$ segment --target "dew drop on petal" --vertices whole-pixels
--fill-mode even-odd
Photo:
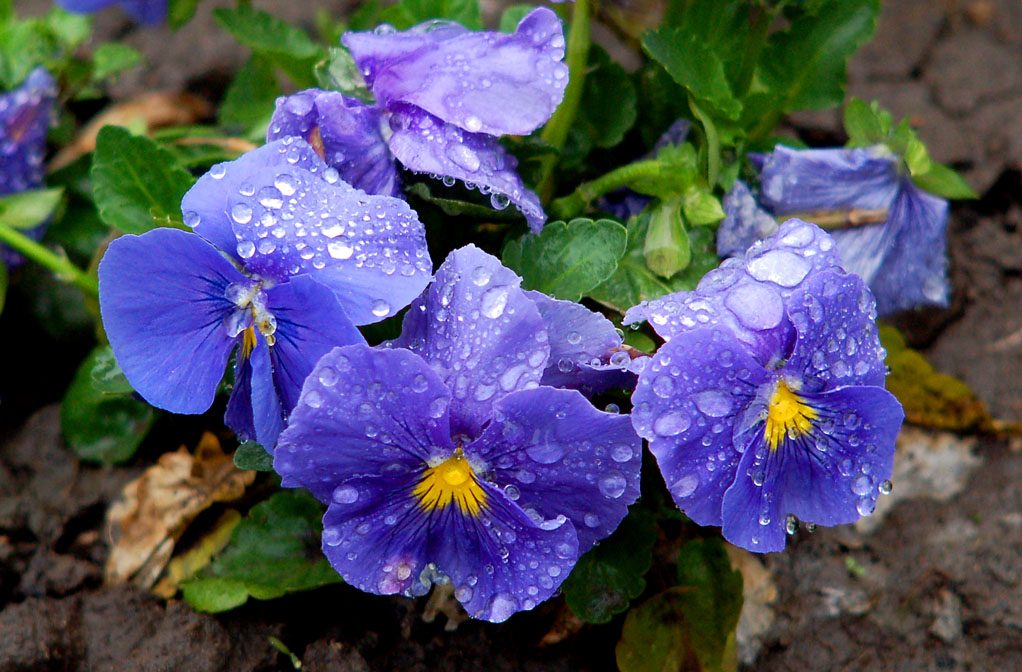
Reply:
[[[320,408],[323,402],[322,397],[318,391],[314,390],[309,390],[305,395],[304,400],[307,405],[313,408]]]
[[[676,410],[667,412],[658,417],[653,426],[654,432],[658,435],[664,437],[677,435],[690,427],[691,423],[690,417],[682,411]]]
[[[687,474],[679,479],[671,488],[672,494],[677,498],[684,498],[693,494],[698,486],[699,480],[697,476],[693,474]]]
[[[893,483],[889,480],[884,480],[879,484],[878,489],[879,493],[883,495],[890,495],[893,489]]]
[[[564,454],[565,448],[557,443],[545,442],[532,445],[526,448],[526,452],[529,457],[536,462],[542,464],[551,464],[559,460]]]
[[[799,522],[796,516],[792,514],[787,514],[785,521],[785,530],[788,535],[794,535],[798,530]]]
[[[344,485],[333,490],[332,498],[335,503],[342,504],[350,504],[355,502],[359,499],[359,494],[356,488],[349,485]]]
[[[598,486],[601,493],[608,498],[619,498],[625,491],[627,484],[626,478],[618,472],[612,471],[601,477],[598,482]]]
[[[374,315],[378,317],[385,317],[390,313],[391,309],[390,304],[383,300],[375,300],[371,306],[371,310]]]
[[[702,391],[694,395],[694,400],[696,405],[699,410],[708,416],[713,417],[722,417],[729,414],[733,406],[731,397],[727,392],[717,389],[711,389]]]
[[[493,319],[499,318],[503,314],[507,304],[509,296],[509,287],[494,287],[485,292],[481,300],[481,311],[484,316]]]
[[[611,456],[614,461],[621,463],[629,461],[633,456],[633,452],[632,447],[626,444],[619,444],[612,449]]]

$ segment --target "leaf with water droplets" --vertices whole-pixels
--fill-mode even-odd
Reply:
[[[340,576],[332,569],[320,550],[322,506],[305,491],[284,491],[276,494],[254,507],[234,531],[227,547],[197,578],[183,585],[184,598],[199,611],[217,612],[228,610],[245,602],[249,596],[259,599],[272,599],[290,592],[306,590],[341,581]]]
[[[574,614],[586,622],[603,623],[610,621],[614,615],[628,609],[631,600],[641,594],[645,588],[644,574],[649,570],[652,562],[652,549],[656,539],[656,524],[654,519],[645,509],[633,508],[614,533],[580,558],[572,572],[561,588],[567,603]]]
[[[557,298],[576,301],[612,275],[625,252],[627,237],[625,228],[616,222],[606,219],[595,220],[578,218],[568,222],[548,223],[541,233],[534,235],[530,234],[508,242],[503,251],[503,263],[522,276],[526,288],[540,291]]]
[[[124,233],[140,234],[158,227],[156,222],[179,221],[181,200],[194,181],[190,174],[178,164],[173,154],[146,137],[133,135],[125,128],[107,125],[98,133],[91,173],[94,199],[101,218],[106,224]]]

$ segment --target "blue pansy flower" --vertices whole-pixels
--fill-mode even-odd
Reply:
[[[473,32],[453,22],[433,21],[399,32],[384,25],[371,32],[348,32],[342,37],[377,101],[372,106],[339,93],[311,89],[279,99],[269,128],[268,139],[297,134],[320,148],[327,163],[336,168],[345,180],[370,193],[398,195],[401,188],[397,164],[416,172],[430,174],[452,185],[457,179],[490,194],[493,207],[517,206],[535,232],[540,230],[546,218],[537,195],[526,188],[516,172],[517,160],[498,143],[501,135],[527,135],[547,121],[563,98],[569,70],[563,62],[565,44],[561,22],[551,10],[538,7],[521,20],[515,33]]]
[[[639,493],[641,444],[626,416],[597,411],[578,391],[542,386],[552,350],[551,337],[535,303],[520,287],[520,279],[493,257],[471,246],[450,253],[426,294],[409,310],[400,339],[388,347],[349,346],[335,349],[318,362],[307,381],[275,454],[274,465],[286,487],[306,487],[329,507],[324,517],[323,550],[333,566],[349,583],[370,593],[423,595],[433,583],[452,582],[455,596],[473,617],[499,622],[552,596],[583,553],[616,528]]]
[[[949,297],[946,249],[948,201],[917,188],[909,175],[900,169],[901,160],[882,145],[868,148],[798,150],[778,145],[770,155],[753,157],[761,169],[758,201],[747,185],[739,180],[724,200],[726,216],[718,230],[718,253],[722,256],[740,255],[754,242],[776,230],[776,218],[800,214],[807,217],[825,211],[857,211],[864,215],[880,214],[879,221],[848,226],[831,231],[844,268],[864,278],[876,298],[878,312],[883,315],[923,305],[948,306]]]
[[[0,196],[36,189],[43,185],[45,168],[46,139],[58,91],[52,76],[42,66],[34,69],[18,87],[6,93],[0,94]],[[22,262],[22,257],[6,248],[2,248],[3,260],[7,265],[16,265]],[[36,240],[40,239],[45,231],[45,224],[25,232]]]
[[[886,356],[877,336],[874,299],[862,279],[841,269],[831,237],[814,225],[791,219],[770,238],[754,245],[742,258],[728,260],[704,277],[694,292],[679,292],[629,309],[625,321],[647,320],[666,341],[642,373],[633,397],[632,421],[638,433],[647,439],[676,504],[697,524],[722,526],[725,539],[754,552],[782,551],[789,514],[813,524],[832,525],[852,522],[873,511],[878,495],[889,487],[896,437],[904,416],[900,403],[883,388]]]
[[[166,20],[167,10],[167,0],[56,0],[57,4],[70,12],[81,13],[93,13],[112,5],[117,5],[138,23],[145,25],[156,25]]]
[[[99,267],[100,308],[111,347],[129,382],[150,404],[177,413],[201,413],[210,407],[231,352],[237,350],[234,385],[224,421],[243,438],[253,438],[271,450],[313,364],[334,346],[365,342],[355,326],[382,320],[408,304],[429,282],[431,268],[422,225],[407,204],[395,198],[368,195],[345,184],[305,142],[292,138],[268,144],[231,162],[213,166],[181,201],[185,221],[196,233],[164,228],[113,240]]]

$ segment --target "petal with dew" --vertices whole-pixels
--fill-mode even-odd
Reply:
[[[788,213],[849,208],[875,209],[888,207],[895,197],[899,184],[895,158],[882,147],[847,149],[822,149],[800,150],[778,145],[765,161],[760,176],[762,201],[769,210],[779,215]]]

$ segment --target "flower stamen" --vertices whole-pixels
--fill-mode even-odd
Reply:
[[[807,404],[803,399],[793,392],[783,380],[779,380],[769,405],[768,415],[765,428],[765,437],[770,446],[771,450],[775,450],[784,438],[795,438],[812,432],[812,421],[818,417],[817,411]]]
[[[461,512],[476,517],[486,502],[486,493],[480,485],[471,467],[459,447],[453,455],[441,463],[427,469],[412,493],[419,499],[419,505],[422,510],[427,512],[437,509],[442,509],[454,501]]]

